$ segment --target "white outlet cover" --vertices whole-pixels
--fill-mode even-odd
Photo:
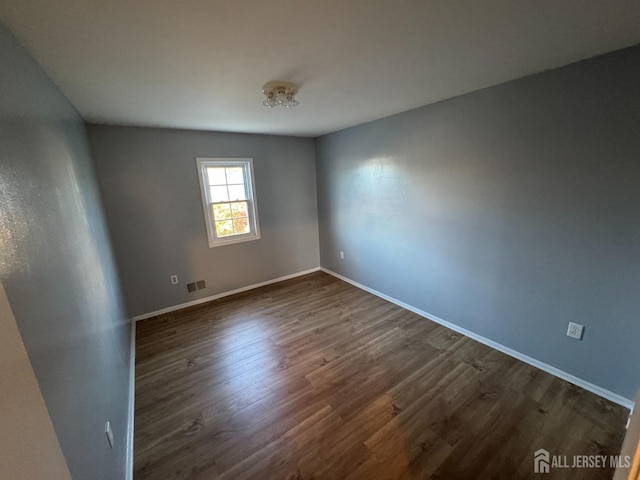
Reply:
[[[171,275],[170,279],[172,284],[178,284],[179,282],[178,275]]]
[[[344,259],[345,258],[344,253],[344,251],[340,251],[339,253],[340,259]]]
[[[584,327],[583,325],[572,322],[569,322],[567,332],[567,336],[580,340],[582,339],[582,338]]]

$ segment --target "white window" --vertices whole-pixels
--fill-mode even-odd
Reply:
[[[210,247],[218,246],[258,239],[260,238],[253,173],[253,159],[205,158],[198,158],[197,160],[207,233]]]

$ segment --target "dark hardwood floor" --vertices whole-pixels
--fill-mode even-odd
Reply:
[[[135,480],[156,479],[497,479],[542,478],[611,479],[611,469],[559,469],[545,475],[533,474],[533,452],[541,447],[561,456],[620,453],[628,410],[323,273],[316,273],[137,323],[135,438]]]

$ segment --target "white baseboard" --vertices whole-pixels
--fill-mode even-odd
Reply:
[[[127,440],[126,463],[126,480],[133,480],[134,452],[134,425],[135,403],[135,366],[136,344],[136,322],[132,320],[131,325],[130,365],[129,378],[129,400],[128,411]]]
[[[221,298],[250,290],[264,286],[294,278],[319,271],[321,267],[314,267],[314,268],[298,272],[284,276],[251,285],[228,291],[192,301],[176,305],[159,310],[140,315],[133,317],[134,322],[146,319],[192,306],[208,302]]]
[[[499,351],[533,366],[613,402],[627,408],[631,409],[635,406],[633,401],[613,392],[591,383],[538,360],[516,351],[508,347],[435,316],[364,285],[323,267],[320,270],[372,294],[437,323]]]

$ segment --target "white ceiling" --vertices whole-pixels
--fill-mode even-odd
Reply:
[[[624,47],[640,43],[640,0],[137,0],[1,0],[0,17],[36,57],[87,121],[92,122],[230,131],[316,136]],[[262,107],[261,85],[276,78],[300,84],[299,107],[292,109]]]

